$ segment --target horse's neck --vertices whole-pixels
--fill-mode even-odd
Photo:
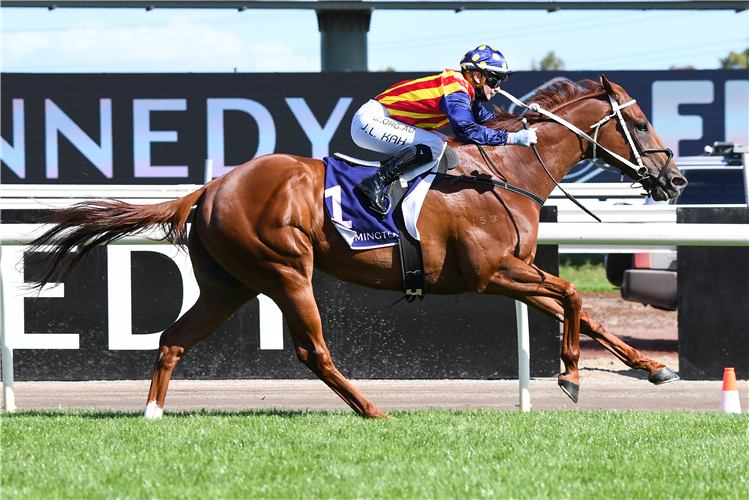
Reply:
[[[591,156],[591,145],[556,122],[546,121],[531,126],[537,128],[538,140],[537,149],[547,169],[557,182],[561,182],[565,175],[581,160]],[[546,199],[554,189],[555,183],[545,172],[531,148],[513,148],[513,152],[520,155],[519,160],[512,160],[508,167],[513,169],[513,176],[521,186],[532,191]],[[602,116],[602,104],[595,99],[583,99],[578,102],[564,106],[554,113],[585,132]]]

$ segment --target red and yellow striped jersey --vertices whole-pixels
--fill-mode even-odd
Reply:
[[[466,92],[472,101],[474,96],[474,89],[458,70],[445,69],[441,74],[398,83],[376,97],[379,102],[387,109],[394,118],[406,124],[428,130],[441,128],[449,124],[448,118],[440,108],[440,102],[445,96],[455,92]]]

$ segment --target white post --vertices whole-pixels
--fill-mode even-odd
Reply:
[[[742,147],[734,147],[733,151],[736,153],[741,153],[742,157],[743,170],[744,178],[745,196],[747,205],[749,205],[749,146]]]
[[[4,408],[5,412],[12,412],[16,410],[14,395],[13,355],[12,344],[9,343],[5,335],[6,330],[5,325],[4,296],[3,298],[3,282],[1,266],[2,256],[2,248],[0,245],[0,341],[2,353],[2,368],[3,388]]]
[[[518,337],[518,357],[519,385],[519,407],[522,412],[527,412],[531,410],[530,393],[530,346],[529,335],[528,312],[527,305],[519,301],[515,301],[516,307],[516,317]]]
[[[209,159],[205,159],[204,181],[204,185],[210,182],[213,178],[213,160]]]

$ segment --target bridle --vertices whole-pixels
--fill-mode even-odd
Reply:
[[[527,104],[521,101],[502,89],[497,89],[497,91],[512,101],[516,105],[541,114],[560,124],[577,135],[593,144],[593,157],[591,162],[600,168],[607,170],[611,169],[593,160],[597,159],[597,148],[604,151],[618,161],[620,165],[615,165],[623,175],[627,173],[646,190],[648,196],[651,196],[652,191],[658,184],[673,158],[674,154],[669,148],[651,149],[643,149],[641,145],[624,120],[621,110],[635,103],[635,99],[620,105],[609,93],[607,95],[612,106],[612,112],[590,128],[595,130],[594,137],[591,137],[577,127],[558,116],[540,107],[537,103]],[[598,143],[597,136],[601,126],[616,116],[619,121],[625,137],[635,157],[637,165]],[[648,175],[649,171],[642,161],[642,154],[665,153],[669,156],[667,161],[652,184]]]
[[[612,107],[612,112],[601,120],[589,128],[595,129],[592,143],[593,145],[593,156],[591,161],[598,167],[606,168],[592,160],[597,160],[596,152],[597,146],[606,149],[598,144],[597,137],[600,127],[611,119],[617,117],[636,160],[638,168],[635,172],[639,178],[634,182],[639,182],[647,192],[650,197],[652,189],[658,185],[664,173],[670,164],[674,156],[673,151],[669,148],[663,148],[643,149],[640,143],[633,132],[626,123],[620,110],[636,103],[635,99],[620,105],[613,96],[607,94]],[[665,164],[660,170],[658,175],[655,180],[649,187],[644,184],[645,180],[650,181],[647,175],[648,169],[644,165],[641,157],[645,154],[654,154],[656,153],[666,153],[668,158]],[[634,169],[634,165],[627,161],[629,169]],[[610,154],[612,152],[605,150]]]

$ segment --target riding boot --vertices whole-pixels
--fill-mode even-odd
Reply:
[[[402,174],[408,170],[425,164],[433,160],[431,149],[425,145],[410,146],[396,156],[385,161],[374,174],[360,181],[357,186],[368,198],[373,210],[383,215],[387,214],[390,209],[390,197],[384,193],[384,189],[388,186]]]

